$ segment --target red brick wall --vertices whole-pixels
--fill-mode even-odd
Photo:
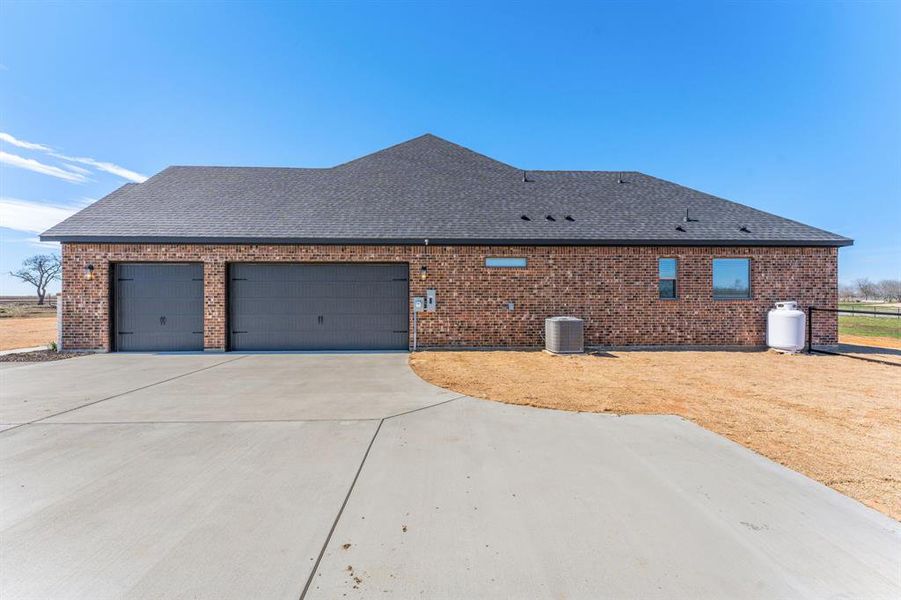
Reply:
[[[209,349],[224,349],[226,340],[226,263],[259,261],[370,262],[409,262],[411,296],[424,295],[426,288],[437,288],[438,308],[435,313],[420,313],[418,342],[423,346],[540,346],[544,317],[555,315],[574,315],[586,320],[586,343],[592,345],[762,345],[765,341],[765,317],[775,300],[797,300],[803,306],[835,307],[837,300],[837,249],[820,248],[590,247],[369,246],[109,244],[63,244],[63,347],[70,349],[109,349],[109,262],[202,261],[205,266],[205,346]],[[752,300],[712,300],[712,261],[713,257],[751,257]],[[659,300],[657,289],[657,257],[679,258],[679,300]],[[836,319],[821,313],[815,324],[815,343],[830,344],[837,342]],[[527,269],[491,269],[484,267],[485,256],[527,256]],[[89,263],[95,267],[94,281],[85,281],[82,270]],[[423,282],[419,275],[421,266],[428,266],[428,278]],[[507,302],[514,301],[516,310],[507,311]]]

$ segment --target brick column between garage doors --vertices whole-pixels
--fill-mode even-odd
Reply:
[[[205,261],[204,266],[204,350],[209,351],[223,351],[227,346],[227,304],[226,299],[227,277],[227,264],[220,261]]]

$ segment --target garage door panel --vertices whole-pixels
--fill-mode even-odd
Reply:
[[[357,297],[380,298],[395,301],[399,294],[406,294],[406,280],[402,281],[374,282],[366,280],[347,280],[338,282],[318,281],[280,281],[276,282],[256,281],[249,279],[234,281],[235,297],[243,299],[263,299],[274,301],[280,299],[295,300],[299,298],[333,300]]]
[[[322,303],[323,307],[331,308],[327,312],[335,316],[344,315],[386,315],[395,317],[406,324],[408,315],[399,313],[396,307],[396,303],[394,299],[365,298],[355,298],[353,299],[340,299],[340,306],[336,307],[334,301],[330,300]]]
[[[326,264],[298,263],[277,265],[244,263],[231,265],[229,286],[230,340],[232,349],[241,350],[407,349],[408,344],[408,264]]]
[[[237,315],[241,318],[249,318],[261,315],[280,315],[284,316],[297,314],[296,309],[292,302],[286,301],[281,298],[274,298],[270,299],[265,297],[253,298],[241,297],[234,293],[230,298],[230,307],[233,313]]]
[[[186,281],[166,281],[165,276],[157,273],[148,281],[120,278],[118,282],[128,293],[131,297],[146,300],[156,299],[161,300],[168,300],[173,298],[182,299],[188,299],[193,298],[199,282],[202,285],[202,279],[194,282],[193,278]],[[131,270],[130,274],[140,277],[143,275]]]
[[[232,330],[244,332],[254,332],[258,334],[270,330],[272,321],[272,317],[277,317],[280,322],[278,330],[297,332],[308,331],[320,331],[320,326],[317,316],[306,315],[300,316],[293,315],[267,314],[262,315],[248,315],[241,319]]]
[[[233,334],[232,341],[233,349],[251,351],[255,350],[278,351],[298,350],[297,345],[297,336],[288,330],[279,332],[249,333],[241,333]],[[306,343],[305,350],[325,349],[325,340],[311,332],[309,335],[304,336]]]
[[[406,332],[407,326],[407,322],[398,318],[393,315],[375,315],[369,314],[351,315],[328,315],[323,317],[323,324],[330,329],[337,331],[356,331],[377,330],[383,331],[388,330],[402,330]]]
[[[390,343],[399,348],[406,348],[407,340],[407,332],[395,334],[389,338],[384,332],[365,331],[355,332],[353,336],[342,340],[340,347],[335,347],[335,339],[333,334],[325,335],[315,332],[310,332],[304,338],[304,345],[301,349],[297,347],[297,337],[286,331],[282,332],[262,334],[242,333],[233,336],[233,343],[241,348],[234,348],[249,351],[256,350],[279,351],[304,350],[363,350],[386,349],[386,343]]]
[[[388,315],[396,318],[401,322],[406,323],[407,315],[399,312],[396,299],[360,298],[335,298],[267,299],[263,298],[243,299],[232,304],[233,313],[240,315],[242,319],[280,317],[286,318],[303,315],[315,319],[321,315],[329,315],[333,319],[343,315]]]
[[[201,264],[151,264],[124,263],[115,265],[114,298],[114,332],[116,349],[122,351],[182,351],[203,349],[203,268]]]
[[[384,268],[402,267],[401,271],[395,273],[396,278],[406,280],[407,266],[400,264],[389,265],[377,264],[343,263],[338,264],[320,263],[293,263],[277,264],[240,263],[232,265],[232,276],[250,281],[270,283],[274,281],[303,283],[320,282],[330,283],[368,281],[381,282],[386,280]]]
[[[202,331],[195,334],[183,344],[174,344],[172,333],[150,333],[144,332],[139,335],[129,332],[120,336],[117,351],[124,352],[169,352],[202,351],[203,347]]]
[[[203,304],[202,299],[185,299],[172,296],[173,297],[151,298],[144,298],[139,302],[129,301],[123,302],[123,308],[136,310],[131,317],[136,318],[141,318],[147,315],[153,315],[153,314],[173,316],[178,315],[190,317],[196,317],[198,311],[202,312]],[[140,293],[139,291],[125,290],[125,294]]]
[[[120,325],[120,331],[126,331],[130,333],[153,334],[171,334],[175,332],[185,332],[192,333],[196,331],[202,332],[202,322],[199,328],[197,320],[193,315],[180,315],[167,312],[157,311],[152,314],[140,316]]]

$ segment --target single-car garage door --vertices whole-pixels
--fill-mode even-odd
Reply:
[[[354,263],[332,264],[254,264],[231,264],[229,278],[230,350],[367,350],[408,349],[408,264],[364,264]]]
[[[204,346],[203,333],[203,300],[204,288],[202,264],[121,263],[114,265],[114,348],[119,351],[181,351],[202,350]]]

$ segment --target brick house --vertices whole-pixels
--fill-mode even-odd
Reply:
[[[852,243],[850,239],[639,173],[591,171],[523,171],[428,134],[336,167],[315,169],[277,168],[170,167],[142,183],[126,185],[44,233],[40,239],[63,243],[62,346],[67,349],[116,350],[209,350],[408,349],[412,339],[412,298],[433,294],[434,304],[418,315],[417,337],[420,347],[539,347],[545,317],[571,314],[585,319],[586,344],[604,346],[653,345],[763,345],[766,311],[778,300],[798,300],[802,307],[837,305],[837,249]],[[814,323],[816,343],[836,343],[836,320],[823,318]]]

